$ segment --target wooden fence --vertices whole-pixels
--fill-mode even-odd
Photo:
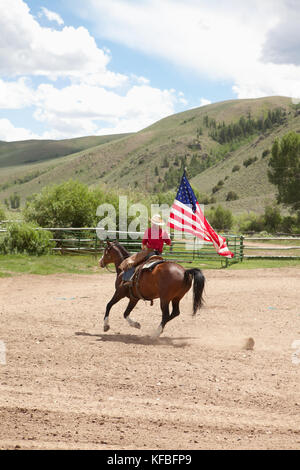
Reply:
[[[294,259],[300,259],[300,237],[298,236],[263,237],[253,236],[251,237],[244,237],[244,258],[247,259]]]
[[[176,239],[172,234],[170,235],[173,240],[172,247],[167,247],[164,249],[163,256],[169,259],[184,263],[192,263],[196,264],[204,260],[209,260],[220,264],[225,267],[234,262],[241,262],[245,259],[300,259],[300,235],[276,236],[272,237],[248,236],[229,234],[224,235],[226,239],[228,247],[235,255],[232,260],[223,257],[217,254],[212,244],[204,242],[199,243],[198,239],[192,237],[189,241]],[[79,228],[41,228],[37,230],[47,230],[53,232],[53,239],[56,244],[54,251],[64,254],[86,254],[88,253],[98,255],[102,253],[106,242],[100,239],[97,235],[99,228],[91,227]],[[134,253],[140,250],[143,232],[127,232],[117,231],[109,233],[110,238],[116,239],[127,248],[130,253]],[[0,226],[0,232],[6,232],[5,223]]]
[[[225,267],[234,262],[239,262],[243,260],[243,237],[239,235],[225,235],[228,247],[235,255],[232,260],[219,256],[211,243],[203,242],[193,236],[187,240],[178,240],[171,233],[172,246],[164,249],[163,256],[168,259],[183,263],[197,264],[204,260],[214,261]],[[106,244],[106,240],[101,240],[97,235],[98,228],[89,228],[48,228],[42,230],[47,230],[52,231],[55,235],[53,239],[57,244],[53,251],[58,251],[64,254],[85,254],[89,253],[97,255],[102,253]],[[127,232],[117,231],[115,232],[106,232],[110,238],[118,240],[131,254],[135,253],[141,249],[141,245],[143,232]]]

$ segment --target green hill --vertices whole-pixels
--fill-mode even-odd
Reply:
[[[106,136],[93,136],[69,139],[57,141],[53,140],[34,140],[10,142],[6,142],[0,141],[0,168],[11,166],[34,163],[72,154],[88,148],[118,139],[121,135],[110,135]]]
[[[0,143],[0,201],[14,192],[20,194],[22,203],[30,194],[40,191],[42,187],[54,182],[60,182],[70,178],[77,179],[91,186],[101,185],[122,191],[154,192],[172,190],[175,194],[183,167],[187,167],[187,172],[192,184],[199,192],[238,213],[250,210],[262,213],[266,204],[274,201],[276,188],[268,182],[267,171],[271,147],[275,137],[280,137],[291,130],[300,131],[300,114],[295,110],[290,98],[282,97],[269,97],[260,99],[234,100],[213,104],[173,115],[159,121],[139,132],[127,135],[92,137],[55,142],[56,146],[51,149],[52,142],[29,141],[6,144]],[[226,201],[230,192],[235,194],[238,199]],[[34,162],[30,155],[29,148],[34,149]]]

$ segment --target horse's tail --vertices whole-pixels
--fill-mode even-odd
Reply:
[[[185,273],[184,278],[187,283],[190,279],[191,276],[194,282],[193,285],[193,315],[195,315],[198,309],[200,309],[203,303],[203,292],[205,284],[205,278],[201,270],[197,268],[193,268],[195,269],[190,269],[185,271]]]

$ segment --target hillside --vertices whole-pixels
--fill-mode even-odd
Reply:
[[[290,98],[280,97],[267,97],[267,98],[227,101],[193,109],[167,117],[139,132],[127,135],[97,137],[93,138],[72,139],[72,152],[51,154],[49,143],[43,160],[43,143],[35,142],[35,162],[28,162],[30,142],[15,142],[15,152],[11,161],[4,144],[0,142],[0,201],[14,192],[20,194],[22,203],[30,194],[40,191],[43,186],[71,178],[79,180],[93,186],[100,184],[110,189],[126,190],[135,190],[141,192],[170,191],[176,192],[183,165],[187,168],[188,175],[193,186],[201,193],[230,208],[236,213],[251,210],[262,213],[266,204],[274,201],[275,187],[268,182],[267,173],[269,154],[274,139],[283,135],[290,130],[300,131],[300,115],[294,109]],[[245,134],[236,138],[231,137],[239,122],[245,125]],[[229,191],[235,192],[238,200],[226,201]],[[66,148],[68,141],[59,141],[56,148]],[[222,141],[224,132],[228,141]]]
[[[106,136],[93,136],[69,139],[59,141],[51,140],[34,140],[11,142],[6,142],[0,141],[0,168],[19,165],[39,162],[72,154],[88,148],[118,139],[121,135],[110,135]]]

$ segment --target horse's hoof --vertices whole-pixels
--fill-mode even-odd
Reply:
[[[141,324],[137,322],[135,322],[133,326],[138,329],[141,329]]]
[[[152,332],[151,336],[154,340],[155,339],[159,338],[161,334],[163,331],[163,329],[161,325],[159,325],[159,326],[156,330]]]
[[[110,328],[111,327],[107,324],[105,325],[104,326],[104,332],[107,332]]]

